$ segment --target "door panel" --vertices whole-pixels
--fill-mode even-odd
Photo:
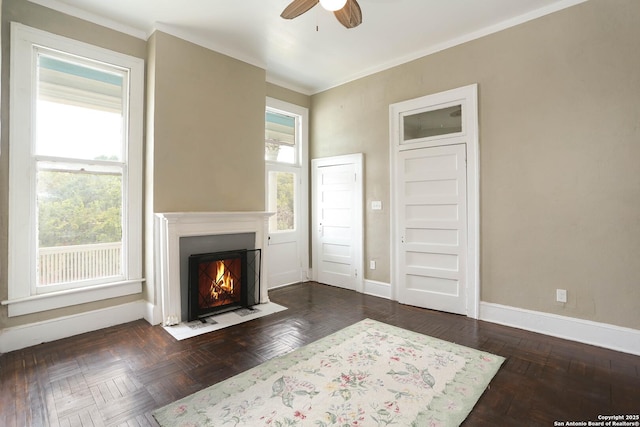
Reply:
[[[267,207],[268,211],[276,213],[269,220],[269,249],[267,253],[267,260],[269,267],[269,288],[272,288],[299,282],[303,280],[299,246],[300,236],[298,216],[299,204],[298,176],[299,172],[298,168],[283,166],[269,166],[267,177]]]
[[[361,158],[361,156],[342,156],[335,158],[313,160],[314,225],[313,265],[314,273],[318,282],[342,287],[353,290],[360,290],[360,281],[362,244],[361,179],[360,175],[361,165],[353,161]]]
[[[302,273],[300,266],[298,242],[295,238],[293,240],[283,241],[280,239],[271,237],[269,241],[270,250],[268,251],[269,273],[269,287],[272,288],[299,282],[303,280]]]
[[[455,313],[466,314],[466,226],[466,153],[464,144],[401,151],[398,156],[397,181],[399,232],[401,238],[399,257],[399,302]]]

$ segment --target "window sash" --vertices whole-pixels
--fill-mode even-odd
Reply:
[[[42,136],[36,131],[34,180],[38,189],[34,192],[36,211],[36,280],[31,293],[41,294],[125,280],[127,276],[127,262],[122,256],[128,227],[123,218],[126,206],[128,186],[124,176],[124,161],[95,160],[91,158],[116,150],[116,158],[121,159],[127,148],[126,129],[101,142],[95,142],[94,129],[85,129],[74,136],[72,130],[65,126],[61,128],[59,121],[51,123],[49,141],[41,143]],[[116,129],[123,127],[122,114],[129,102],[127,91],[129,72],[122,68],[35,45],[33,51],[32,74],[37,82],[36,99],[40,101],[49,101],[50,109],[43,109],[39,101],[35,106],[35,121],[39,124],[51,114],[59,114],[66,104],[72,106],[71,114],[92,114],[91,110],[118,114],[109,118],[103,113],[92,117],[102,124],[108,119],[107,128]],[[83,175],[98,177],[102,175],[120,176],[120,196],[117,221],[120,229],[118,239],[110,243],[120,245],[107,250],[91,241],[96,238],[90,234],[80,235],[64,222],[74,222],[76,227],[84,228],[88,224],[82,217],[88,215],[101,215],[81,196],[75,200],[67,200],[73,210],[62,221],[55,216],[44,218],[48,222],[54,222],[48,227],[41,222],[40,216],[47,203],[41,199],[39,179],[58,177],[82,185]],[[59,144],[72,143],[79,158],[57,157],[58,153],[73,154]],[[89,144],[97,149],[94,154],[80,153],[78,149]],[[43,234],[54,240],[41,247]],[[66,235],[73,243],[62,245],[60,239]],[[95,233],[96,229],[86,229],[85,233]],[[43,150],[49,156],[38,156]],[[62,227],[62,231],[56,232],[55,227]],[[60,188],[51,188],[54,193]],[[88,189],[80,189],[85,194]]]
[[[297,120],[295,116],[267,109],[265,117],[265,141],[271,143],[283,145],[295,146],[298,139],[296,134]]]
[[[41,232],[52,232],[49,228],[41,229],[39,214],[41,210],[39,195],[39,184],[35,195],[36,199],[37,218],[36,223],[37,249],[35,294],[41,294],[126,280],[127,274],[127,261],[124,256],[127,227],[123,217],[125,210],[124,200],[126,200],[126,181],[124,177],[124,165],[120,164],[94,165],[78,161],[72,162],[68,158],[67,162],[58,162],[44,161],[36,162],[36,183],[41,172],[66,173],[74,175],[87,175],[96,177],[105,176],[114,176],[120,178],[120,213],[119,217],[120,235],[117,241],[100,243],[96,242],[80,242],[68,245],[41,246]],[[70,214],[67,219],[73,219],[74,215]],[[43,284],[45,277],[50,279]],[[80,209],[80,216],[84,209]],[[113,247],[117,243],[118,247]]]
[[[301,119],[299,116],[272,108],[267,107],[265,114],[265,161],[275,163],[300,166],[300,144],[297,142],[301,140]]]
[[[41,46],[35,46],[33,50],[34,62],[38,68],[39,98],[45,100],[117,113],[122,113],[124,107],[127,103],[124,98],[128,81],[128,70],[111,64],[106,64],[93,60],[68,54],[64,52],[46,48]]]

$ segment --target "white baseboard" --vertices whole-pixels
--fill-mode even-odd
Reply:
[[[388,299],[392,299],[392,294],[391,285],[388,283],[364,279],[364,288],[363,293],[369,295],[375,296]]]
[[[163,319],[162,318],[162,313],[160,305],[155,305],[150,302],[145,301],[145,306],[144,319],[152,325],[156,325],[162,323]]]
[[[39,344],[56,340],[140,319],[145,317],[146,301],[140,300],[133,302],[79,314],[61,317],[45,321],[7,328],[0,330],[0,353],[5,353]]]
[[[485,302],[480,302],[480,313],[479,320],[481,320],[561,338],[636,355],[640,355],[640,330],[580,319]],[[370,295],[389,299],[393,299],[391,284],[364,279],[364,293]]]
[[[480,320],[485,321],[593,345],[640,356],[640,330],[601,323],[485,302],[480,302]],[[6,328],[0,331],[0,354],[55,340],[144,318],[151,324],[162,323],[159,307],[142,300],[133,302],[80,314],[62,317],[41,322]],[[364,293],[384,298],[391,299],[391,286],[387,283],[365,280]]]
[[[492,303],[480,302],[480,318],[478,319],[490,322],[575,341],[636,355],[640,355],[640,330],[628,328],[547,313],[534,311]]]

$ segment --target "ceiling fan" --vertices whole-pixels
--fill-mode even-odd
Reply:
[[[319,3],[326,9],[333,12],[338,21],[347,29],[354,28],[362,23],[362,13],[359,5],[356,0],[293,0],[284,10],[280,16],[285,19],[293,19],[303,14]]]

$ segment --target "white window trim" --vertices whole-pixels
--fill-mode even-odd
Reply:
[[[144,60],[39,30],[14,22],[11,26],[10,128],[9,216],[8,299],[1,303],[8,306],[9,317],[142,292],[142,272],[142,193]],[[128,180],[128,193],[123,212],[129,230],[124,236],[123,249],[125,253],[125,278],[116,282],[37,295],[32,291],[36,280],[36,256],[37,252],[35,222],[36,215],[35,196],[35,177],[34,164],[31,160],[34,146],[34,124],[35,88],[32,62],[34,45],[41,46],[127,68],[130,74],[128,130],[128,147],[123,178]]]

